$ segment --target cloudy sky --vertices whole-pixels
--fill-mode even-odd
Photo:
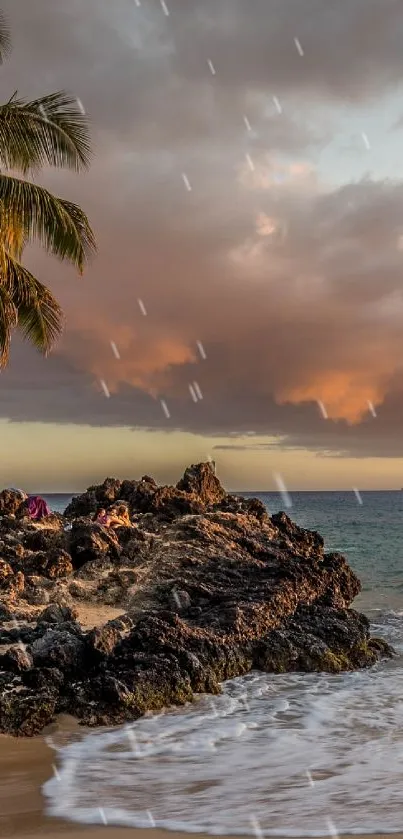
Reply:
[[[277,472],[291,489],[403,487],[403,14],[400,0],[170,0],[39,0],[1,0],[13,31],[14,52],[0,74],[2,99],[17,91],[28,98],[65,88],[79,97],[91,119],[95,153],[91,170],[85,175],[46,171],[40,182],[84,206],[95,228],[100,251],[83,278],[37,251],[26,253],[26,262],[59,298],[66,312],[66,332],[56,350],[46,361],[15,338],[9,369],[0,375],[1,484],[23,485],[30,491],[77,490],[110,474],[137,478],[146,471],[162,481],[176,481],[187,464],[212,457],[228,489],[272,489]]]

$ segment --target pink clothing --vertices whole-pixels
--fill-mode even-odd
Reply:
[[[35,520],[40,520],[44,517],[50,515],[51,512],[45,500],[39,496],[29,496],[27,504],[28,508],[28,513],[31,518]]]

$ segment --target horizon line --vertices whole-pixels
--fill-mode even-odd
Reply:
[[[286,491],[290,493],[313,493],[317,494],[322,493],[354,493],[355,489],[358,489],[360,493],[377,492],[398,492],[403,491],[403,487],[389,488],[387,489],[383,488],[363,489],[353,487],[342,489],[294,489],[287,487]],[[261,489],[257,490],[244,489],[240,490],[226,490],[227,495],[238,495],[243,493],[252,494],[271,494],[282,495],[281,491],[277,489]],[[38,494],[39,495],[83,495],[88,489],[80,491],[79,490],[59,491],[44,490],[28,493],[30,495]]]

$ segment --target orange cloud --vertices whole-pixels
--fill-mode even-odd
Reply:
[[[113,325],[100,314],[92,312],[93,322],[87,326],[85,347],[79,339],[77,331],[67,337],[64,343],[70,357],[74,359],[77,368],[92,374],[97,379],[106,381],[110,393],[117,393],[121,384],[129,384],[154,395],[169,384],[175,369],[185,364],[197,361],[196,349],[191,347],[186,338],[167,334],[156,334],[156,330],[148,322],[135,328],[126,324]],[[77,315],[75,326],[80,330],[81,316]],[[115,354],[112,342],[120,357],[118,359]]]
[[[322,402],[329,418],[335,420],[344,419],[351,425],[358,424],[368,412],[368,401],[378,406],[382,403],[385,391],[384,381],[375,381],[379,377],[371,370],[366,372],[329,370],[318,375],[313,374],[311,383],[280,391],[276,395],[276,401],[280,404],[290,403],[295,404],[310,402]]]
[[[195,353],[184,343],[177,339],[164,337],[147,345],[147,349],[142,343],[134,340],[126,353],[122,352],[118,337],[114,340],[121,355],[118,361],[114,357],[112,351],[106,348],[97,359],[92,359],[89,364],[89,368],[96,378],[105,380],[111,392],[117,392],[120,384],[125,383],[138,387],[149,393],[158,391],[169,383],[171,374],[174,368],[195,361]]]

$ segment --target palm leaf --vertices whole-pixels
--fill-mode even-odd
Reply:
[[[0,64],[3,63],[4,58],[8,55],[11,50],[11,42],[10,31],[8,25],[7,20],[3,13],[0,10]]]
[[[26,242],[38,239],[49,252],[72,263],[82,272],[85,263],[96,248],[94,235],[85,214],[77,205],[54,196],[44,188],[0,172],[0,369],[8,363],[12,329],[18,327],[26,338],[40,351],[47,354],[63,331],[63,313],[52,293],[19,262]],[[0,106],[0,165],[4,169],[19,170],[23,175],[47,165],[80,170],[89,166],[91,147],[87,119],[79,102],[62,91],[31,101],[20,100],[15,93],[6,104]],[[0,11],[0,64],[11,48],[10,33],[5,17]]]
[[[96,249],[95,238],[85,214],[77,205],[54,196],[48,190],[32,183],[0,173],[0,203],[11,227],[23,228],[29,240],[38,239],[48,251],[63,260],[69,260],[81,273],[89,257]]]
[[[6,365],[8,360],[11,336],[11,330],[17,325],[17,309],[13,302],[12,298],[8,289],[0,282],[0,369]]]
[[[20,220],[16,218],[15,214],[10,216],[0,204],[0,236],[1,240],[0,251],[0,276],[6,276],[6,266],[2,260],[4,256],[4,250],[8,252],[19,260],[21,258],[24,248],[27,243],[27,234]]]
[[[87,117],[81,111],[78,101],[62,91],[28,102],[15,98],[16,94],[5,104],[0,107],[0,160],[5,168],[18,170],[25,174],[30,170],[36,170],[46,164],[58,167],[71,168],[78,171],[89,166],[91,154],[91,147]]]
[[[7,268],[7,276],[0,288],[5,290],[17,314],[16,321],[11,325],[16,326],[22,331],[24,338],[28,339],[39,351],[47,355],[56,341],[62,333],[64,324],[63,314],[61,308],[49,290],[41,283],[23,266],[8,254],[6,254]]]

